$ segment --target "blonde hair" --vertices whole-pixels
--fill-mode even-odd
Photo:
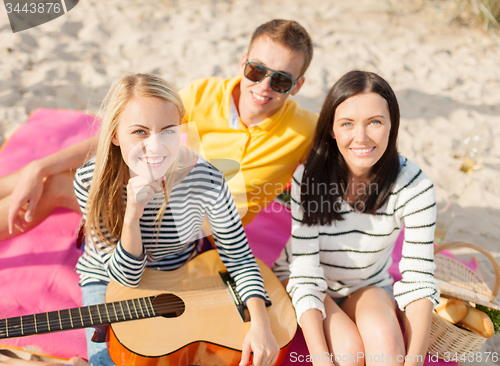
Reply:
[[[172,103],[178,108],[181,123],[186,112],[180,96],[172,85],[158,76],[147,74],[127,74],[113,83],[101,106],[103,117],[101,124],[99,137],[95,155],[95,167],[86,207],[85,235],[89,239],[94,237],[97,241],[115,245],[103,231],[104,229],[112,238],[119,239],[122,231],[125,211],[123,195],[125,182],[129,175],[129,169],[122,157],[120,147],[113,144],[112,139],[116,135],[120,116],[127,104],[136,97],[156,97]],[[158,232],[168,201],[169,195],[173,186],[184,179],[188,172],[187,167],[192,165],[194,154],[190,149],[181,148],[178,159],[176,159],[165,175],[165,180],[163,186],[165,194],[165,200],[162,204],[156,218]]]

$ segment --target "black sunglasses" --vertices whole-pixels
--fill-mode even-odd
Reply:
[[[256,62],[249,62],[248,59],[245,63],[244,72],[244,76],[249,80],[253,82],[258,83],[265,79],[267,76],[271,76],[270,85],[273,90],[279,93],[286,94],[290,92],[290,91],[300,78],[294,81],[292,77],[282,72],[276,71]]]

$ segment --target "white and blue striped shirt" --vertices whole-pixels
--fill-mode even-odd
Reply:
[[[158,224],[155,220],[158,211],[165,199],[164,192],[156,193],[154,199],[146,205],[140,224],[144,254],[142,259],[136,258],[124,250],[119,239],[112,237],[104,227],[101,228],[110,242],[99,242],[95,237],[86,238],[85,251],[77,263],[76,270],[80,277],[80,286],[95,282],[107,282],[113,280],[125,286],[137,287],[146,267],[167,271],[179,268],[196,254],[195,241],[200,237],[200,230],[206,215],[210,224],[219,255],[231,276],[235,281],[237,290],[244,304],[250,297],[260,297],[270,305],[270,301],[265,291],[259,268],[249,246],[232,196],[226,184],[223,173],[199,157],[197,163],[183,181],[173,187],[165,213],[158,230]],[[75,176],[74,186],[76,195],[85,219],[85,209],[95,165],[95,157],[78,169]],[[126,202],[126,189],[124,185],[124,199]]]

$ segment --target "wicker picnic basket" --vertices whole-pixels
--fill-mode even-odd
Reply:
[[[482,248],[474,244],[463,242],[451,242],[435,247],[435,261],[436,265],[435,276],[438,281],[441,294],[450,297],[461,299],[474,304],[480,304],[492,309],[500,310],[499,306],[495,304],[500,285],[500,266],[493,256]],[[445,358],[449,355],[476,352],[483,346],[487,339],[474,332],[463,329],[445,320],[433,311],[430,339],[428,353],[436,355],[440,358]],[[445,250],[460,247],[471,248],[485,255],[492,263],[495,273],[495,282],[492,291],[478,274],[457,260],[439,253]]]

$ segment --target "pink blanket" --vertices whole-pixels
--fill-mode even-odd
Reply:
[[[58,209],[40,225],[26,234],[0,243],[0,318],[4,318],[68,308],[81,306],[81,295],[74,267],[81,252],[76,248],[75,239],[81,215],[64,209]],[[48,109],[41,109],[34,112],[27,123],[22,126],[13,136],[0,154],[0,177],[20,168],[32,160],[43,157],[98,133],[93,126],[93,117],[80,112]],[[284,246],[290,234],[291,217],[282,205],[274,202],[249,225],[245,229],[254,254],[270,266],[277,257]],[[86,357],[85,337],[83,329],[22,338],[0,340],[0,343],[21,347],[32,345],[38,346],[45,354],[66,358],[76,355]],[[296,365],[295,359],[300,355],[307,355],[307,349],[300,329],[291,344],[290,352],[295,352],[295,358],[291,357],[284,362],[284,366]],[[391,270],[396,279],[399,275],[396,265],[400,258],[402,239],[400,235],[397,247],[393,255],[395,261]]]
[[[5,318],[81,306],[81,294],[78,284],[78,277],[74,269],[77,260],[81,252],[76,247],[75,242],[76,234],[81,218],[80,214],[64,209],[57,209],[51,216],[34,229],[16,238],[0,242],[0,318]],[[34,112],[29,119],[11,138],[0,154],[0,176],[8,174],[20,168],[32,160],[43,157],[80,141],[92,135],[93,117],[80,112],[48,109],[41,109]],[[32,345],[38,346],[44,354],[67,358],[75,355],[86,357],[84,329],[28,337],[0,340],[0,343],[21,347]]]

